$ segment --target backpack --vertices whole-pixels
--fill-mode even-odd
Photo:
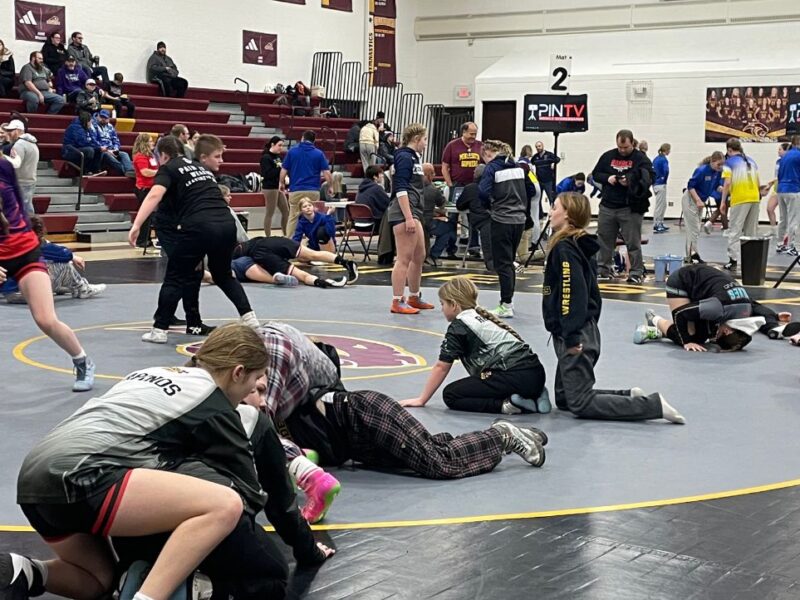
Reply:
[[[235,175],[221,174],[217,179],[218,183],[226,186],[230,189],[231,193],[249,192],[246,179],[244,175]]]
[[[249,192],[260,192],[262,189],[262,178],[260,174],[255,172],[249,172],[245,177],[247,187]]]

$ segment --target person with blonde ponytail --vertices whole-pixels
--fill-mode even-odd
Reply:
[[[757,234],[761,194],[758,167],[754,160],[746,156],[741,141],[737,138],[730,138],[726,144],[728,158],[724,165],[722,174],[723,186],[721,204],[728,206],[729,231],[728,240],[728,263],[724,265],[725,269],[732,272],[737,270],[741,252],[740,240],[744,236],[751,237]]]
[[[698,250],[698,245],[703,211],[708,200],[713,197],[715,191],[720,185],[720,175],[725,157],[719,150],[704,159],[694,171],[688,182],[682,200],[682,208],[685,227],[686,242],[685,251],[685,262],[697,264],[703,263]]]
[[[597,266],[594,258],[599,249],[597,237],[586,232],[591,218],[591,209],[588,198],[581,194],[566,191],[557,197],[550,214],[553,233],[549,241],[544,280],[542,307],[545,327],[553,336],[554,348],[558,362],[555,386],[555,400],[557,408],[572,412],[577,418],[631,421],[663,418],[674,423],[684,424],[685,420],[658,392],[647,395],[639,388],[620,390],[596,390],[594,368],[600,356],[601,340],[597,323],[600,316],[602,303],[597,281]]]
[[[460,360],[468,373],[467,377],[448,384],[441,395],[449,409],[487,413],[518,414],[525,412],[550,413],[549,397],[545,385],[545,371],[537,356],[516,331],[478,304],[478,289],[467,277],[459,276],[448,281],[440,287],[438,292],[443,314],[450,324],[441,346],[440,355],[419,397],[401,401],[403,407],[425,406],[447,377],[456,359]]]

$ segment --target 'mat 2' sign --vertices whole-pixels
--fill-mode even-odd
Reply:
[[[524,96],[524,116],[523,131],[566,132],[580,132],[588,130],[588,112],[587,95],[551,95],[529,94]]]

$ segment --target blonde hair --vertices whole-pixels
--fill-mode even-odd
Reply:
[[[413,142],[415,138],[421,138],[427,134],[427,128],[422,123],[412,123],[405,127],[402,133],[402,144],[405,146]]]
[[[312,200],[308,197],[302,197],[298,203],[298,207],[301,211],[304,204],[306,203],[310,204],[316,211],[316,206]]]
[[[153,153],[149,145],[152,139],[151,135],[148,133],[140,133],[135,139],[132,150],[132,156],[136,156],[138,153],[146,156],[152,156]]]
[[[481,317],[490,321],[502,329],[508,332],[521,341],[525,341],[522,338],[515,330],[505,323],[499,320],[496,316],[477,304],[478,294],[478,289],[471,280],[463,276],[458,276],[449,280],[441,286],[438,291],[439,299],[443,302],[447,302],[458,305],[463,310],[474,309]]]
[[[500,155],[503,155],[509,157],[513,156],[513,151],[510,145],[500,140],[485,140],[483,143],[483,149],[491,152],[495,152]]]
[[[231,370],[240,365],[244,367],[246,372],[265,371],[268,363],[268,354],[261,336],[248,326],[236,324],[229,324],[216,329],[211,333],[197,352],[190,360],[190,366],[201,367],[213,374]]]
[[[201,134],[195,144],[195,153],[197,160],[202,156],[209,156],[216,151],[220,150],[224,150],[225,147],[222,141],[218,136],[211,134]]]
[[[667,143],[663,143],[660,147],[658,151],[659,154],[665,154],[671,151],[671,144]]]
[[[554,233],[550,238],[548,245],[548,252],[550,252],[559,242],[568,237],[576,239],[586,235],[585,228],[589,225],[591,218],[591,207],[588,199],[585,195],[575,192],[563,192],[555,200],[559,202],[566,213],[567,219],[566,225]]]
[[[228,186],[220,184],[219,187],[221,193],[223,197],[227,197],[227,196],[231,195],[231,190]]]

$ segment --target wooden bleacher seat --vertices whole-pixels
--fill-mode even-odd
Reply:
[[[78,216],[70,214],[45,214],[41,215],[46,231],[50,234],[72,233],[74,230],[78,220]]]

